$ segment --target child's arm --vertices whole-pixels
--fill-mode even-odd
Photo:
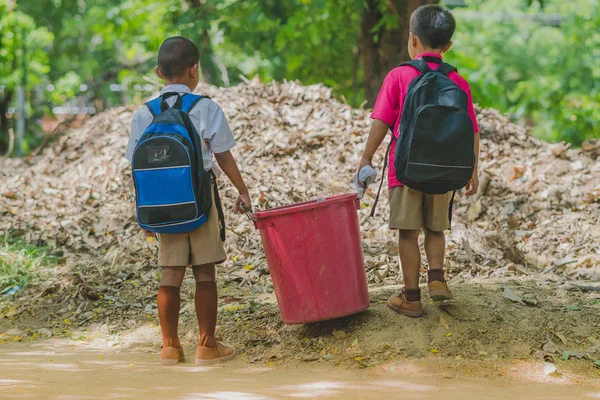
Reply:
[[[390,127],[384,122],[378,119],[374,119],[365,148],[358,167],[358,173],[366,165],[372,165],[372,159],[374,155],[384,140]],[[358,184],[361,185],[360,179]]]
[[[214,155],[219,166],[238,190],[239,194],[234,207],[234,213],[244,213],[245,211],[242,206],[243,203],[251,212],[252,208],[252,204],[250,199],[249,192],[242,177],[234,157],[230,150],[222,153],[215,153]]]
[[[465,80],[466,86],[465,90],[468,98],[468,112],[473,122],[474,132],[475,135],[474,140],[474,148],[475,160],[474,171],[470,180],[466,187],[466,195],[471,196],[477,193],[479,184],[478,175],[479,150],[480,146],[480,141],[479,128],[475,111],[473,102],[472,95],[469,85]]]
[[[469,196],[475,195],[477,193],[479,184],[478,175],[479,148],[480,140],[479,133],[476,133],[474,139],[474,148],[475,160],[474,171],[470,181],[469,182],[466,187],[466,194]]]
[[[400,108],[401,87],[396,73],[392,71],[385,78],[381,88],[371,116],[373,121],[365,149],[361,158],[358,171],[360,171],[364,166],[372,164],[372,158],[382,143],[391,127],[397,119]]]

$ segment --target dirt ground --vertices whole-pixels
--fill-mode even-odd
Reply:
[[[398,290],[398,286],[371,287],[371,308],[362,314],[314,324],[287,326],[281,320],[274,295],[270,293],[256,294],[249,287],[221,286],[218,335],[238,348],[241,362],[258,366],[280,366],[294,362],[308,365],[335,365],[355,369],[375,368],[386,363],[402,360],[439,359],[460,363],[505,360],[532,360],[554,363],[559,369],[567,369],[589,377],[600,377],[597,361],[600,357],[600,293],[597,286],[583,282],[567,283],[539,276],[527,278],[472,280],[452,283],[456,300],[434,305],[424,293],[425,315],[423,319],[412,319],[397,315],[384,306],[386,299]],[[89,313],[92,318],[77,320],[76,311],[65,311],[62,303],[52,303],[52,295],[45,295],[43,304],[27,298],[5,303],[0,321],[0,344],[35,341],[52,336],[66,338],[79,342],[102,340],[128,348],[155,354],[159,351],[160,336],[155,309],[150,306],[131,307],[127,302],[128,296],[139,297],[139,288],[131,286],[120,293],[121,304],[107,298],[83,304],[90,307],[79,312],[82,317]],[[193,300],[193,283],[186,280],[182,289],[182,308],[180,320],[180,334],[186,348],[194,349],[197,331]],[[100,320],[94,316],[113,312],[113,316]],[[16,308],[20,310],[18,316],[9,316]],[[56,294],[57,298],[64,298],[64,294]]]
[[[28,343],[8,343],[0,346],[0,398],[5,399],[67,400],[84,399],[127,399],[131,398],[193,400],[261,400],[303,398],[318,399],[379,399],[383,398],[468,400],[491,399],[600,399],[600,380],[586,378],[570,372],[549,376],[545,374],[543,363],[532,361],[484,361],[468,363],[430,358],[420,360],[387,362],[375,368],[361,370],[337,368],[327,364],[292,363],[285,366],[248,365],[240,358],[225,365],[214,367],[196,367],[189,361],[174,367],[159,367],[156,362],[156,354],[128,349],[124,346],[99,340],[79,341],[60,339],[50,339],[42,342]]]

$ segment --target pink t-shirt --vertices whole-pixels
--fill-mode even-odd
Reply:
[[[370,118],[380,120],[388,125],[392,128],[392,134],[397,139],[399,134],[398,129],[400,124],[404,102],[410,83],[422,73],[410,66],[403,66],[396,68],[389,72],[384,81],[372,113]],[[461,89],[465,91],[468,97],[468,112],[473,122],[475,134],[479,132],[477,121],[473,105],[471,92],[468,82],[457,73],[453,72],[449,74],[449,78],[457,84]],[[388,189],[398,186],[402,186],[402,183],[397,180],[394,166],[395,150],[396,140],[392,140],[388,163]],[[431,53],[422,53],[415,58],[420,58],[428,56],[441,58],[441,54]],[[428,66],[432,69],[437,69],[439,64],[431,62],[427,62]]]

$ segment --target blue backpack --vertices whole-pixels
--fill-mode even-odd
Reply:
[[[207,97],[191,94],[167,93],[145,104],[154,117],[152,122],[142,134],[134,151],[132,162],[133,177],[136,194],[136,214],[139,225],[145,230],[162,234],[170,234],[191,232],[206,222],[212,205],[211,186],[213,182],[211,172],[205,170],[202,157],[200,138],[195,129],[188,114],[199,101]],[[173,96],[178,96],[173,106],[169,106],[166,99]]]

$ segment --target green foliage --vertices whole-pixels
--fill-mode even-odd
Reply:
[[[21,59],[23,40],[26,42],[28,62],[28,74],[27,79],[31,87],[40,83],[42,78],[49,70],[49,58],[46,50],[53,40],[53,35],[47,29],[37,27],[33,19],[29,16],[14,9],[15,5],[12,0],[0,0],[0,85],[9,91],[14,89],[22,79]]]
[[[131,90],[137,84],[147,84],[144,76],[152,71],[155,61],[156,49],[173,28],[173,24],[163,21],[170,9],[179,7],[180,2],[175,0],[160,2],[145,0],[43,0],[16,3],[14,0],[0,0],[0,85],[8,95],[3,98],[0,91],[0,102],[9,100],[9,106],[16,106],[15,86],[20,81],[23,62],[21,32],[26,35],[26,62],[28,74],[27,96],[29,121],[27,142],[21,145],[25,150],[36,145],[40,138],[32,134],[35,129],[35,118],[51,113],[52,105],[62,105],[78,97],[84,104],[88,99],[101,100],[100,108],[119,104],[140,95],[140,91]],[[0,150],[6,139],[6,126],[0,128]],[[129,90],[124,92],[112,90],[111,84],[119,83]]]
[[[543,9],[545,5],[545,0],[537,0],[537,1]],[[527,0],[527,5],[531,7],[535,2],[535,0]]]
[[[240,69],[248,75],[259,73],[262,77],[276,79],[298,79],[307,84],[323,82],[350,100],[360,93],[355,88],[361,86],[357,49],[359,36],[362,2],[358,0],[307,0],[284,2],[265,0],[249,0],[242,2],[235,2],[228,10],[228,16],[221,21],[219,26],[227,39],[221,48],[226,52],[239,54],[241,51],[251,61],[241,64]],[[356,97],[357,103],[363,102]]]
[[[47,275],[48,271],[57,261],[56,257],[49,254],[49,249],[42,247],[36,247],[17,240],[11,240],[7,237],[0,237],[0,294],[4,293],[12,288],[22,288],[32,279],[39,280],[43,279]]]
[[[33,18],[15,9],[16,3],[11,0],[0,0],[0,115],[0,149],[4,148],[8,142],[6,134],[9,128],[6,117],[7,108],[16,102],[16,87],[23,82],[23,58],[24,46],[27,55],[26,90],[30,90],[41,83],[50,69],[50,59],[47,52],[48,47],[52,44],[53,36],[48,30],[37,26]],[[26,114],[32,115],[31,105],[27,104]],[[27,144],[20,146],[27,151]]]
[[[545,12],[560,14],[562,18],[560,27],[543,26],[532,18],[534,11],[521,8],[522,15],[514,14],[519,8],[519,0],[501,2],[484,2],[473,8],[491,16],[484,19],[471,19],[467,13],[456,12],[459,23],[454,46],[448,57],[470,81],[474,99],[483,106],[496,108],[532,125],[535,134],[549,140],[564,140],[578,145],[587,138],[600,137],[600,72],[597,67],[600,54],[600,6],[595,2],[576,0],[568,2],[551,1],[545,4]]]
[[[139,102],[150,93],[131,89],[157,79],[153,72],[157,48],[166,37],[181,34],[190,37],[201,48],[203,76],[215,84],[234,84],[240,81],[240,74],[251,76],[258,73],[264,80],[298,79],[307,84],[323,82],[357,107],[364,99],[362,62],[357,48],[365,0],[163,0],[46,0],[28,1],[0,0],[0,86],[5,85],[5,92],[13,91],[20,78],[21,43],[20,32],[27,31],[28,93],[41,96],[29,112],[50,113],[50,104],[61,105],[76,96],[99,101],[106,107],[130,101]],[[447,56],[471,82],[474,99],[482,105],[496,108],[532,125],[536,134],[550,140],[566,140],[577,144],[586,138],[600,136],[600,71],[595,67],[600,55],[600,4],[587,0],[508,0],[500,2],[488,0],[471,0],[467,9],[456,8],[458,27],[454,47]],[[390,3],[385,0],[377,0],[376,4],[383,12],[383,17],[374,29],[396,26],[399,18],[386,11]],[[561,27],[542,26],[535,18],[546,14],[561,14]],[[109,85],[119,83],[126,90],[114,92]],[[44,90],[51,83],[53,90]]]
[[[55,33],[55,39],[50,52],[52,56],[52,68],[49,75],[55,88],[51,98],[56,102],[63,102],[77,94],[81,94],[78,88],[80,83],[86,83],[93,96],[111,102],[120,102],[120,95],[110,90],[108,83],[121,83],[131,87],[137,83],[145,83],[141,76],[152,68],[157,48],[167,34],[170,25],[163,22],[164,16],[172,6],[173,1],[158,2],[147,0],[89,0],[85,2],[73,0],[40,0],[36,2],[24,2],[21,8]]]
[[[275,37],[275,47],[282,55],[286,64],[286,79],[292,79],[296,78],[308,83],[323,82],[327,85],[333,87],[338,93],[350,96],[354,77],[353,70],[359,68],[357,53],[358,29],[360,21],[355,10],[360,10],[360,3],[349,1],[323,0],[319,1],[313,0],[302,4],[291,14],[286,24],[277,33]]]

